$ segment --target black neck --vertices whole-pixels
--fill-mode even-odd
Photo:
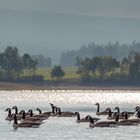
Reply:
[[[108,109],[109,113],[108,116],[111,117],[112,113],[110,108]]]
[[[120,109],[118,107],[117,110],[118,114],[120,114]]]
[[[58,108],[58,114],[61,115],[61,110],[62,109]]]
[[[14,115],[14,124],[18,124],[16,115]]]
[[[52,107],[52,113],[54,114],[55,107]]]
[[[101,105],[97,104],[97,112],[101,111],[100,110],[100,106]]]
[[[89,117],[90,123],[94,124],[94,121],[90,115]]]
[[[33,111],[31,109],[30,111],[30,117],[34,116],[33,115]]]
[[[119,120],[119,114],[117,114],[115,120],[116,121],[118,122]]]
[[[140,111],[138,111],[137,114],[137,118],[140,118]]]
[[[39,114],[42,114],[42,111],[39,109],[38,108]]]
[[[125,116],[125,119],[128,119],[128,113],[126,112],[124,116]]]
[[[15,109],[15,114],[18,114],[18,110],[16,106]]]
[[[11,109],[9,107],[8,111],[8,115],[10,118],[11,114]]]
[[[80,115],[77,111],[76,116],[77,114],[77,120],[80,120]]]
[[[22,119],[25,119],[25,111],[22,111]]]

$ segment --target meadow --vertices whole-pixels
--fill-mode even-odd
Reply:
[[[63,67],[63,69],[65,73],[64,77],[61,79],[66,80],[78,80],[80,77],[81,76],[77,74],[77,72],[78,68],[76,67]],[[52,78],[50,72],[51,72],[51,68],[37,68],[36,73],[38,75],[42,75],[44,78],[44,80],[55,80],[53,79]]]

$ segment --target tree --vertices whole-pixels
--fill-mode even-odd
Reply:
[[[18,53],[18,49],[16,47],[12,47],[10,46],[6,48],[4,52],[4,53],[1,54],[1,66],[4,71],[5,75],[5,79],[7,80],[11,80],[16,79],[20,76],[19,75],[22,71],[22,63],[21,58]]]
[[[140,80],[140,53],[134,52],[132,53],[131,54],[131,61],[129,69],[129,75],[130,79],[136,80]]]
[[[54,67],[51,72],[51,77],[53,78],[57,78],[55,79],[60,80],[60,78],[62,78],[65,74],[66,73],[62,70],[61,66],[54,66]]]
[[[23,60],[23,66],[26,72],[26,76],[30,76],[35,74],[36,67],[37,65],[37,61],[32,59],[30,55],[26,53],[27,54],[24,54],[22,58]]]

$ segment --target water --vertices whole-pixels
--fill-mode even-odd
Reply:
[[[56,140],[54,139],[61,140],[94,140],[92,139],[101,140],[126,140],[124,139],[131,140],[138,140],[140,137],[140,126],[121,126],[114,128],[92,128],[94,129],[89,128],[89,123],[83,123],[77,124],[75,117],[71,118],[67,118],[51,117],[47,120],[45,120],[43,124],[38,128],[18,128],[16,131],[12,126],[13,122],[4,121],[6,116],[7,116],[7,112],[3,112],[7,107],[11,107],[15,105],[19,107],[19,110],[23,109],[27,110],[31,108],[31,109],[35,110],[38,106],[43,111],[50,111],[51,109],[49,104],[50,102],[62,108],[62,110],[79,111],[82,117],[89,115],[95,116],[96,108],[95,103],[98,102],[101,104],[101,110],[103,110],[110,106],[113,110],[117,106],[121,107],[121,111],[125,110],[134,111],[134,107],[140,104],[140,91],[118,91],[120,90],[112,91],[85,91],[79,90],[81,91],[71,90],[67,91],[63,90],[59,91],[53,90],[55,91],[0,91],[0,140],[41,140]],[[99,117],[104,121],[107,117]]]

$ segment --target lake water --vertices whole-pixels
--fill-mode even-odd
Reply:
[[[121,111],[126,110],[130,111],[134,111],[134,107],[140,104],[140,91],[121,91],[117,90],[109,91],[104,91],[100,90],[94,91],[86,91],[78,90],[80,91],[72,90],[55,90],[51,91],[0,91],[0,140],[41,140],[94,140],[92,139],[101,140],[140,140],[140,125],[136,126],[119,126],[115,128],[92,128],[94,129],[89,128],[89,123],[84,123],[76,124],[76,117],[69,118],[51,117],[47,120],[45,120],[43,124],[38,128],[18,128],[16,131],[12,126],[13,122],[4,121],[8,113],[3,111],[8,107],[13,107],[14,105],[18,106],[19,110],[24,109],[26,110],[31,109],[35,110],[38,106],[43,111],[50,111],[51,109],[49,103],[52,103],[60,107],[61,107],[62,111],[70,110],[71,111],[80,111],[81,117],[85,117],[87,115],[97,116],[95,115],[96,109],[95,103],[98,102],[101,104],[101,110],[105,110],[107,107],[111,107],[113,110],[116,106],[120,106]],[[101,120],[106,120],[105,115],[104,117],[100,116]]]

